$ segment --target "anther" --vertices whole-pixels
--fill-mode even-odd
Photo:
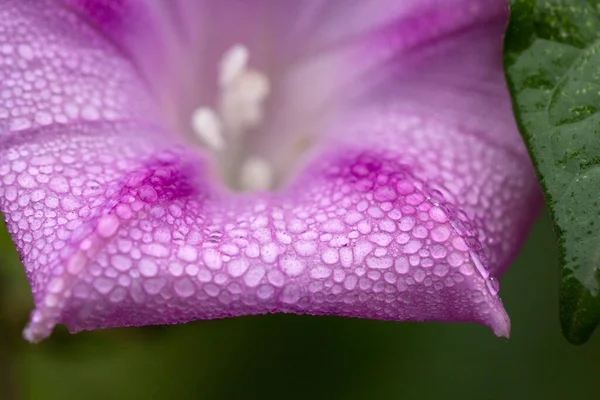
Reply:
[[[236,44],[227,51],[225,53],[221,59],[219,70],[219,83],[221,87],[229,86],[235,78],[241,74],[246,69],[249,58],[249,51],[244,45]]]
[[[227,132],[234,135],[243,133],[249,129],[253,128],[259,125],[263,118],[263,104],[270,91],[268,78],[263,74],[257,71],[251,70],[245,70],[232,81],[230,85],[223,89],[220,101],[220,110]]]
[[[211,109],[207,107],[202,107],[195,110],[192,116],[192,127],[197,136],[207,145],[216,151],[220,151],[225,147],[225,143],[222,131],[222,124],[217,114]]]

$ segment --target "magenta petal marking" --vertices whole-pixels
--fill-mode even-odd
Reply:
[[[24,336],[35,342],[49,335],[56,323],[65,323],[72,332],[103,327],[178,323],[192,320],[272,312],[327,314],[394,320],[474,321],[490,326],[497,335],[509,337],[510,322],[499,298],[497,279],[517,251],[539,204],[539,189],[529,161],[515,129],[496,57],[503,21],[465,35],[454,34],[434,50],[408,49],[414,53],[396,70],[393,56],[403,29],[377,31],[347,54],[384,61],[359,67],[383,80],[383,88],[365,85],[351,103],[341,106],[305,165],[286,188],[272,193],[232,194],[213,181],[204,156],[196,150],[175,144],[173,133],[161,128],[153,100],[143,82],[171,65],[141,66],[152,48],[135,46],[136,33],[123,23],[111,37],[112,18],[127,5],[142,7],[140,2],[109,2],[104,14],[89,14],[85,24],[66,9],[84,13],[97,7],[98,1],[64,1],[65,9],[54,8],[49,1],[32,2],[3,0],[0,12],[0,47],[0,96],[0,207],[22,258],[36,304]],[[138,14],[140,26],[159,24],[153,34],[167,45],[177,34],[159,21],[159,11]],[[426,10],[439,2],[382,1],[380,11],[395,5],[403,20],[417,22],[425,37],[427,24],[404,14],[418,3]],[[456,6],[475,5],[473,15],[481,10],[482,1],[455,1]],[[166,80],[153,83],[159,96],[173,84]],[[455,20],[468,25],[475,21],[459,15]],[[468,84],[455,79],[467,73],[472,77]],[[363,0],[351,3],[359,10],[366,4]],[[316,30],[327,37],[329,30],[322,26]]]

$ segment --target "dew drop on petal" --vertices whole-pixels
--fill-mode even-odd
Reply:
[[[300,299],[301,293],[300,289],[297,285],[293,284],[286,286],[283,290],[281,294],[280,299],[283,303],[292,304],[296,303]]]
[[[306,265],[305,261],[299,258],[292,256],[283,256],[280,260],[280,264],[283,271],[289,276],[294,277],[300,275],[304,270]]]
[[[141,274],[146,277],[151,277],[155,276],[158,272],[158,267],[156,263],[151,259],[147,258],[143,258],[139,263],[139,269]]]
[[[195,291],[195,287],[192,281],[189,278],[185,277],[177,280],[174,284],[174,289],[178,296],[185,298],[189,297],[193,295]]]
[[[490,277],[488,280],[488,286],[490,291],[493,295],[497,295],[500,289],[499,280],[494,277]]]
[[[99,220],[97,228],[98,235],[104,238],[109,238],[113,236],[117,232],[120,223],[118,218],[114,214],[110,214],[104,216]]]
[[[148,185],[143,185],[139,190],[139,198],[143,201],[149,203],[153,203],[157,201],[158,197],[158,195],[156,191],[153,187]]]

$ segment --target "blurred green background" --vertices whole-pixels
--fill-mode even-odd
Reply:
[[[501,295],[512,320],[512,338],[508,341],[496,338],[488,328],[473,324],[425,323],[399,323],[328,317],[273,315],[198,322],[176,326],[104,330],[71,335],[61,326],[50,339],[37,345],[30,345],[22,339],[21,332],[32,306],[27,284],[16,254],[4,229],[0,228],[0,399],[128,399],[151,398],[200,399],[318,399],[323,398],[370,399],[398,398],[407,399],[452,398],[473,399],[598,399],[600,391],[600,334],[596,333],[590,342],[581,347],[572,346],[562,338],[557,317],[557,254],[549,217],[545,211],[534,227],[518,259],[502,279]]]

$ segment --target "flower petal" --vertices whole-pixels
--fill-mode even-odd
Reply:
[[[393,55],[358,71],[374,73],[380,80],[370,79],[339,111],[321,143],[289,186],[277,193],[231,194],[212,182],[210,170],[200,152],[180,146],[149,116],[154,108],[133,64],[120,55],[110,36],[93,35],[90,27],[43,3],[35,13],[30,3],[13,1],[0,10],[1,34],[20,37],[14,33],[24,30],[29,44],[46,44],[36,51],[45,62],[29,65],[16,55],[0,66],[2,77],[39,69],[39,77],[74,83],[64,102],[89,95],[77,91],[90,85],[113,110],[114,122],[67,119],[68,125],[32,123],[20,133],[6,120],[0,141],[0,206],[21,255],[32,287],[36,306],[24,335],[32,341],[46,337],[56,323],[63,322],[73,331],[113,326],[175,323],[198,319],[271,312],[330,314],[396,320],[474,321],[489,325],[497,335],[509,336],[510,324],[497,293],[497,277],[516,252],[539,204],[539,192],[532,168],[514,126],[502,78],[499,53],[503,20],[468,25],[439,44],[423,45],[411,53],[392,51],[385,54],[406,56],[401,69]],[[63,49],[78,60],[95,55],[108,61],[68,71],[42,54],[45,48]],[[33,122],[31,109],[48,107],[42,91],[28,89],[26,77],[16,76],[15,85],[24,85],[12,95],[15,102],[32,99],[25,115]],[[387,29],[363,46],[354,46],[342,59],[352,62],[390,43]],[[121,86],[116,97],[105,101],[103,87],[113,76]],[[90,45],[71,41],[89,34]],[[42,15],[50,22],[32,21]],[[469,81],[458,79],[468,73]]]
[[[158,1],[130,0],[56,0],[68,9],[72,10],[117,48],[135,65],[150,87],[170,125],[182,132],[189,130],[188,118],[199,105],[213,104],[218,89],[216,68],[222,57],[233,45],[240,43],[250,49],[252,67],[267,73],[273,79],[276,92],[283,91],[284,95],[274,94],[278,117],[272,129],[256,137],[257,148],[277,148],[298,132],[293,129],[281,129],[281,125],[288,125],[290,120],[304,121],[314,119],[317,110],[329,109],[328,103],[341,101],[336,95],[349,81],[356,86],[364,72],[382,64],[394,56],[444,38],[476,21],[483,21],[506,10],[506,0],[307,0],[292,2],[265,0],[244,1],[180,0]],[[350,64],[346,62],[347,55],[362,55]]]
[[[413,167],[416,175],[441,192],[454,204],[456,210],[462,209],[478,233],[474,234],[487,247],[492,275],[499,276],[504,271],[518,250],[541,202],[541,192],[525,147],[515,124],[502,70],[501,50],[506,14],[502,13],[471,24],[444,39],[443,43],[425,46],[394,58],[364,73],[363,81],[370,81],[339,114],[337,127],[329,133],[333,141],[383,144],[390,150],[396,149],[400,161]],[[364,58],[377,51],[376,42],[348,59]],[[431,123],[439,123],[447,128],[430,131],[426,126]],[[380,46],[388,46],[389,42],[385,37],[380,39]],[[376,74],[378,79],[367,79]],[[402,125],[415,127],[402,129]]]
[[[366,145],[343,143],[318,155],[289,189],[277,194],[230,195],[206,184],[206,172],[196,167],[198,156],[174,149],[142,152],[143,147],[116,140],[123,154],[115,153],[114,146],[88,146],[84,133],[71,126],[68,141],[62,140],[63,128],[43,149],[15,146],[15,153],[60,157],[69,148],[77,149],[86,161],[73,164],[78,180],[97,195],[69,189],[76,194],[60,195],[62,174],[50,174],[48,182],[31,187],[15,184],[5,190],[18,190],[18,200],[9,195],[2,208],[12,209],[8,223],[26,263],[37,305],[25,336],[33,341],[47,336],[56,322],[65,322],[71,331],[113,326],[157,324],[267,312],[286,312],[340,315],[399,320],[426,320],[475,321],[490,325],[498,335],[508,336],[509,324],[475,238],[467,236],[468,221],[454,216],[455,204],[443,200],[415,175],[412,167],[401,163],[397,152],[371,142]],[[435,135],[446,131],[449,126],[435,122],[415,123],[414,118],[403,126],[393,120],[392,130],[381,124],[384,133],[413,132]],[[103,131],[123,131],[129,129],[151,134],[139,126],[98,126]],[[477,150],[487,157],[495,154],[474,142]],[[20,156],[15,162],[31,162],[29,156]],[[93,171],[86,171],[86,164],[93,165]]]
[[[59,9],[50,1],[23,2],[18,0],[3,0],[0,5],[0,21],[2,29],[0,33],[0,92],[2,96],[0,107],[0,132],[5,140],[8,132],[15,132],[49,125],[83,121],[130,119],[143,119],[147,124],[156,120],[152,117],[158,114],[149,94],[140,80],[133,65],[123,57],[115,47],[98,36],[96,32],[79,20],[70,12]]]

